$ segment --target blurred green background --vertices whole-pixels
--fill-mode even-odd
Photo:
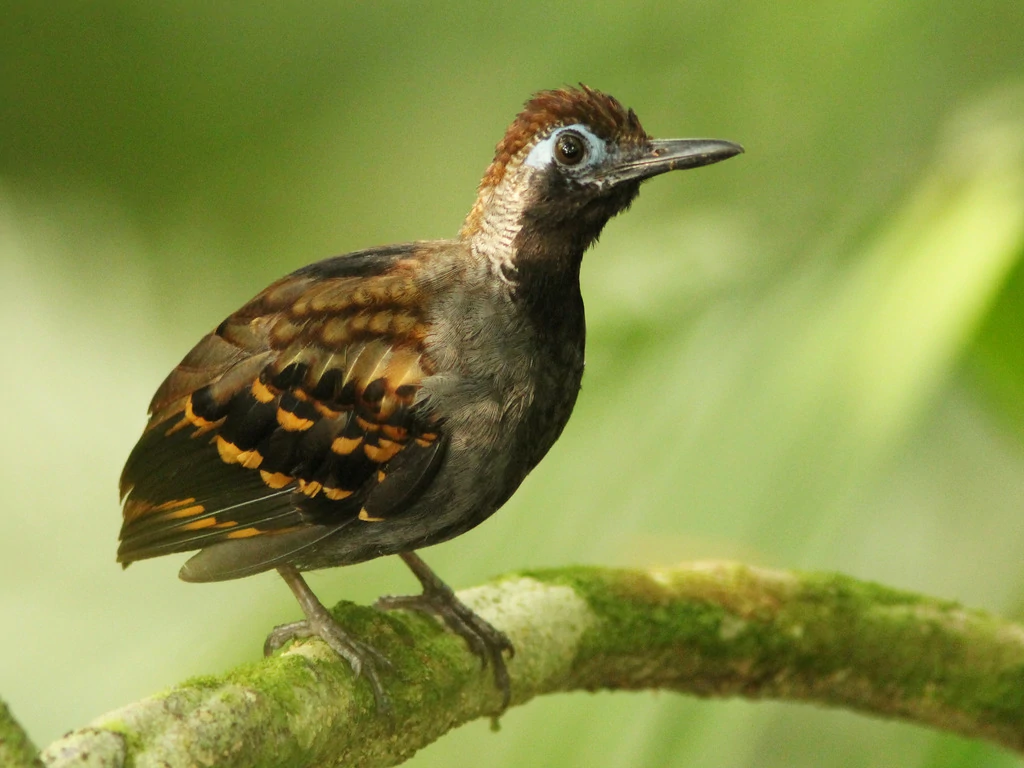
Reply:
[[[582,81],[618,96],[656,136],[715,136],[745,143],[747,154],[722,165],[655,180],[585,261],[584,284],[590,330],[587,373],[577,411],[560,443],[502,512],[473,533],[428,552],[427,559],[454,586],[468,586],[510,569],[568,564],[663,565],[689,559],[732,558],[774,567],[836,570],[1024,619],[1024,271],[1024,5],[1019,0],[931,1],[504,3],[166,3],[110,0],[92,3],[3,3],[0,9],[0,400],[4,405],[0,466],[0,691],[40,745],[104,712],[189,676],[257,657],[265,630],[299,611],[275,575],[200,587],[176,581],[181,557],[144,562],[124,573],[113,563],[118,527],[117,478],[157,385],[193,342],[273,278],[315,259],[375,244],[454,235],[502,131],[532,91]],[[412,766],[518,766],[1009,766],[1015,762],[999,749],[922,729],[794,704],[701,701],[666,694],[582,694],[535,701],[504,716],[500,734],[474,722],[417,755]],[[403,566],[391,560],[311,576],[322,599],[364,601],[414,586]]]

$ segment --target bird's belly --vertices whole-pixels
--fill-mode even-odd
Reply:
[[[464,435],[465,439],[453,441],[447,463],[438,480],[417,506],[438,523],[429,538],[416,546],[425,546],[448,540],[473,528],[499,509],[514,493],[526,477],[543,458],[561,434],[572,412],[580,387],[583,369],[582,347],[569,363],[536,365],[529,390],[510,392],[499,404],[492,400],[488,406],[479,405],[460,414],[467,427],[453,432]],[[480,428],[480,424],[490,425],[487,429]]]
[[[578,394],[583,369],[582,351],[571,364],[536,370],[530,388],[517,387],[478,398],[462,398],[445,419],[445,429],[451,435],[443,465],[424,495],[400,516],[379,522],[357,521],[310,553],[299,568],[310,569],[360,562],[381,556],[408,551],[447,541],[479,525],[503,505],[557,440],[568,420]]]

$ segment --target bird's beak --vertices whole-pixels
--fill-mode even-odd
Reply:
[[[742,153],[744,149],[741,145],[723,140],[707,139],[667,139],[650,141],[640,155],[627,159],[609,168],[604,175],[604,180],[613,184],[628,181],[640,181],[669,171],[687,169],[716,163]]]

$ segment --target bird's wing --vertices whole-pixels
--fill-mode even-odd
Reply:
[[[151,402],[149,425],[127,461],[121,480],[124,515],[118,558],[121,563],[243,539],[253,539],[237,575],[270,567],[346,525],[371,524],[401,514],[419,495],[435,474],[446,443],[442,425],[418,395],[424,378],[433,371],[424,351],[425,322],[412,245],[340,257],[300,270],[270,286],[201,340],[165,380]]]

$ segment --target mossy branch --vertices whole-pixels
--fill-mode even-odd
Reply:
[[[42,768],[42,764],[36,756],[37,750],[25,732],[14,718],[6,704],[0,699],[0,765],[4,768]]]
[[[774,571],[727,563],[704,563],[652,571],[576,568],[519,574],[459,595],[512,638],[519,652],[510,664],[514,706],[551,691],[612,689],[666,689],[703,696],[739,696],[811,702],[897,718],[995,742],[1024,752],[1024,628],[980,612],[840,576]],[[395,709],[392,719],[376,715],[372,693],[319,641],[303,642],[280,655],[218,676],[188,681],[168,692],[116,710],[49,746],[41,757],[48,766],[216,766],[396,765],[459,724],[493,713],[500,699],[490,676],[459,640],[427,617],[400,612],[385,613],[343,603],[335,612],[348,628],[371,641],[393,661],[394,669],[383,676]]]

